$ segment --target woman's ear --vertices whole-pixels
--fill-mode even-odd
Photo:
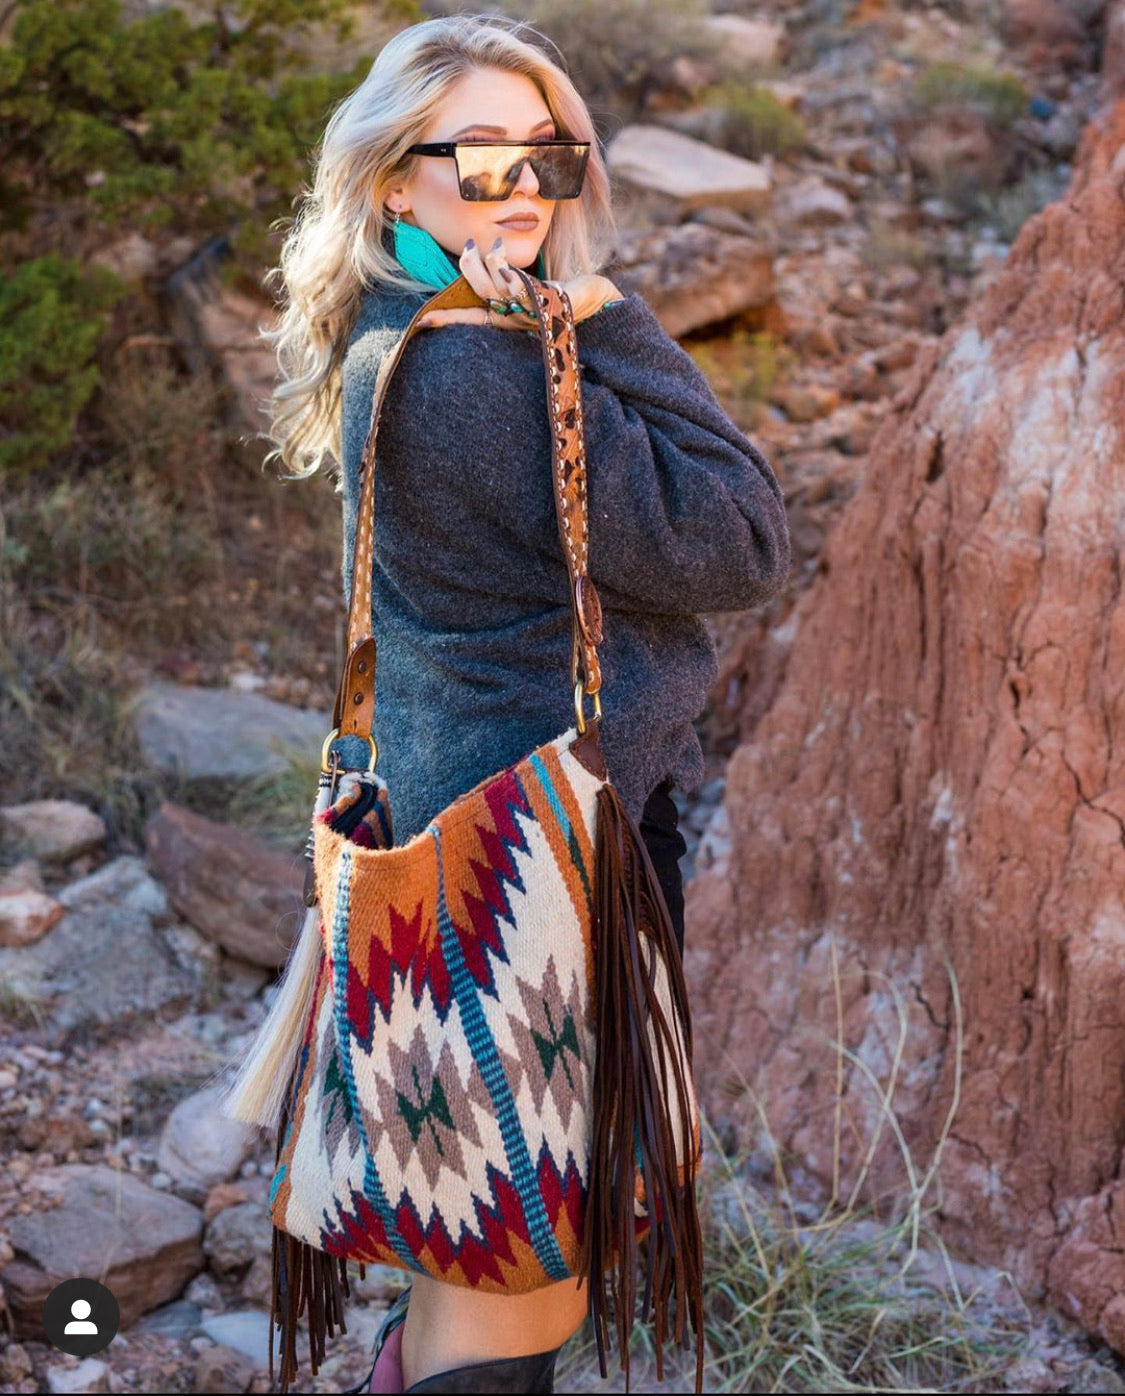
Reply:
[[[373,207],[378,208],[381,201],[383,216],[390,219],[397,215],[400,216],[406,210],[404,206],[404,193],[401,187],[396,186],[384,190],[380,196],[372,194],[371,200]]]

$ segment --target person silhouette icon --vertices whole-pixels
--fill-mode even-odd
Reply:
[[[80,1298],[73,1301],[70,1306],[70,1311],[75,1317],[65,1325],[64,1334],[95,1334],[99,1332],[97,1325],[88,1319],[92,1308],[88,1301]]]
[[[99,1281],[82,1277],[72,1277],[61,1281],[49,1292],[43,1304],[42,1315],[43,1332],[54,1347],[75,1357],[88,1357],[106,1348],[117,1335],[121,1319],[119,1304],[110,1289]]]

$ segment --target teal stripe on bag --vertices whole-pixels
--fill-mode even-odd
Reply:
[[[340,856],[335,887],[335,905],[331,936],[334,974],[333,1007],[339,1059],[348,1092],[355,1124],[360,1136],[365,1158],[364,1193],[374,1206],[382,1222],[390,1245],[409,1268],[420,1273],[429,1273],[415,1256],[395,1223],[393,1209],[384,1189],[371,1153],[361,1113],[351,1057],[351,1040],[346,1001],[348,964],[347,936],[353,859],[351,845],[345,840]]]
[[[516,1107],[494,1040],[486,1022],[476,985],[468,971],[449,915],[446,901],[440,825],[431,824],[438,862],[438,922],[444,956],[472,1055],[480,1069],[495,1107],[512,1179],[519,1197],[535,1252],[546,1273],[554,1279],[568,1278],[570,1274],[549,1221]]]

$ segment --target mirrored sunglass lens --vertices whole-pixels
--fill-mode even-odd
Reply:
[[[575,197],[581,186],[581,179],[588,150],[530,145],[522,147],[491,146],[482,143],[459,146],[456,153],[462,198],[483,200],[502,200],[508,198],[517,183],[523,163],[529,158],[538,181],[541,195],[547,198]]]

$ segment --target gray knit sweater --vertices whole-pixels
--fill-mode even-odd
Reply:
[[[412,837],[458,795],[574,725],[568,575],[557,532],[543,363],[538,337],[478,325],[446,325],[416,332],[392,376],[381,415],[377,451],[373,602],[377,657],[374,735],[380,748],[377,770],[388,783],[397,845]],[[791,561],[782,491],[767,461],[727,416],[694,360],[669,336],[639,293],[577,324],[588,470],[589,570],[602,602],[602,745],[611,777],[633,819],[666,773],[685,791],[698,786],[705,767],[694,724],[717,677],[717,653],[700,614],[753,607],[781,587]],[[350,600],[359,472],[378,367],[427,295],[380,288],[366,291],[346,351],[343,369],[343,586]],[[366,746],[351,738],[337,745],[346,764],[366,764]]]

